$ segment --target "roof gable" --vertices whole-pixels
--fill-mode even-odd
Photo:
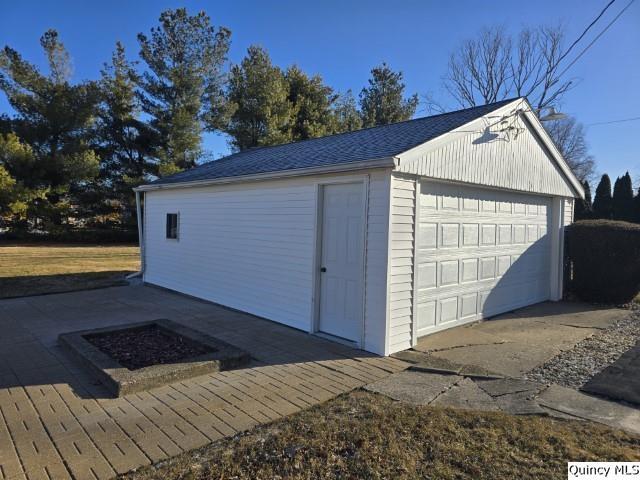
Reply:
[[[398,171],[441,179],[527,192],[572,197],[584,195],[581,184],[574,175],[542,126],[526,100],[519,99],[470,122],[438,138],[432,139],[399,155]]]

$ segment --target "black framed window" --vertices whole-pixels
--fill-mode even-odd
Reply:
[[[166,213],[166,239],[178,239],[178,213]]]

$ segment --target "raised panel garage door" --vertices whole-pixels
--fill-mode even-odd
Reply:
[[[550,295],[550,242],[548,233],[551,217],[551,198],[425,181],[421,185],[416,259],[417,281],[417,320],[418,336],[427,334],[549,299]]]

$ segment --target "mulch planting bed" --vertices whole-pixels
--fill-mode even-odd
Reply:
[[[62,333],[58,337],[59,344],[74,357],[104,385],[110,394],[118,397],[154,388],[198,376],[241,367],[249,363],[251,359],[248,353],[215,337],[168,319],[159,319],[151,321],[79,331]]]
[[[215,352],[216,350],[154,324],[144,325],[144,326],[89,335],[84,335],[85,339],[101,351],[114,359],[120,364],[130,370],[137,370],[149,366],[175,363],[209,353]]]

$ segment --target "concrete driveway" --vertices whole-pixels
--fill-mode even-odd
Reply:
[[[416,348],[393,355],[414,364],[409,370],[398,373],[366,386],[369,390],[386,395],[397,400],[420,405],[433,405],[473,410],[500,411],[516,415],[549,415],[565,418],[593,421],[640,435],[640,409],[589,395],[560,385],[539,383],[521,378],[526,373],[545,363],[562,351],[570,349],[583,339],[629,315],[627,310],[611,308],[595,308],[591,305],[563,302],[547,302],[528,307],[481,322],[451,329],[421,339]],[[624,373],[637,378],[635,366],[640,353],[631,349],[617,368],[618,377],[610,377],[628,388],[634,388],[638,383],[619,380]]]
[[[599,330],[605,328],[627,315],[628,311],[615,308],[598,308],[591,305],[569,302],[544,302],[480,322],[454,328],[421,338],[414,350],[420,352],[429,353],[430,357],[457,365],[465,365],[511,377],[518,377],[545,363],[562,351],[572,348],[575,344]]]

